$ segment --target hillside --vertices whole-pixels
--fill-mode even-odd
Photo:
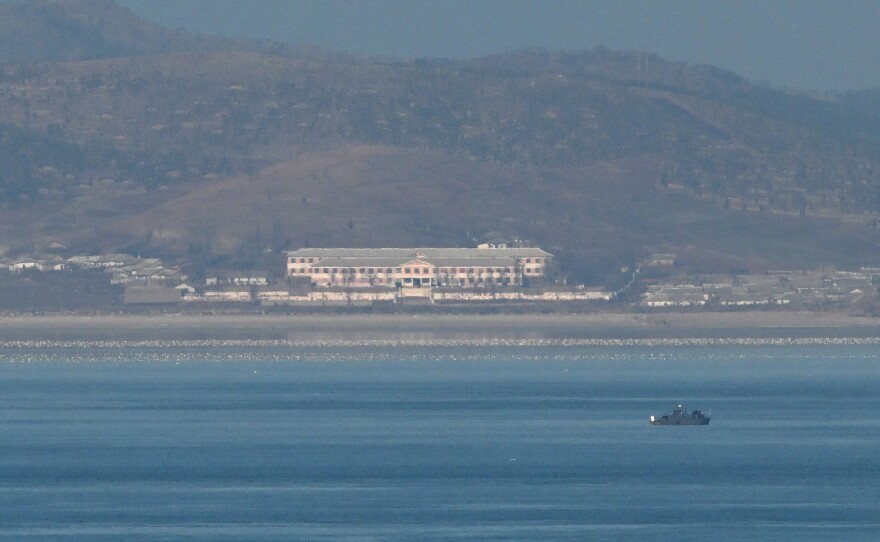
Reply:
[[[564,272],[576,279],[598,281],[654,250],[677,252],[683,265],[693,270],[832,265],[880,265],[877,215],[880,210],[880,120],[876,90],[825,98],[761,87],[718,68],[668,62],[656,56],[599,49],[580,52],[519,51],[468,61],[370,59],[244,43],[169,30],[140,20],[111,2],[45,0],[0,6],[0,132],[0,250],[15,253],[60,240],[72,250],[138,250],[203,265],[232,261],[241,266],[272,251],[305,246],[465,245],[488,239],[529,239],[557,253]]]
[[[164,54],[180,51],[203,51],[230,48],[242,48],[244,44],[221,38],[195,35],[184,31],[167,29],[140,19],[128,10],[117,5],[111,0],[37,0],[30,2],[0,3],[0,62],[4,63],[61,61],[106,58],[154,54]]]

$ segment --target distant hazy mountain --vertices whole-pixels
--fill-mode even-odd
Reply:
[[[845,93],[839,100],[842,105],[862,114],[866,115],[866,123],[871,123],[875,130],[880,130],[880,89],[872,89],[868,90]]]
[[[563,268],[574,280],[600,281],[651,251],[676,251],[681,262],[692,270],[759,269],[763,267],[880,264],[877,218],[880,206],[880,90],[822,97],[761,87],[718,68],[669,62],[656,56],[600,49],[578,52],[518,51],[467,61],[362,58],[223,39],[169,30],[143,21],[109,1],[47,1],[0,5],[0,205],[0,246],[13,253],[58,240],[75,249],[136,250],[208,264],[228,259],[244,265],[281,249],[311,246],[469,245],[478,240],[529,239],[556,253]]]
[[[31,62],[77,60],[190,51],[215,50],[233,45],[232,40],[193,34],[184,31],[167,29],[139,18],[125,8],[118,6],[111,0],[34,0],[26,2],[13,2],[0,4],[0,62]]]

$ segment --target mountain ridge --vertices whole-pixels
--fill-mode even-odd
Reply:
[[[0,28],[18,27],[25,48],[51,22],[69,33],[32,48],[38,60],[4,60],[0,72],[0,161],[0,251],[19,252],[60,240],[72,248],[102,250],[135,249],[206,266],[228,261],[240,266],[262,259],[261,254],[308,245],[466,244],[488,238],[528,239],[557,251],[563,271],[575,279],[598,281],[654,250],[678,252],[686,269],[787,267],[794,266],[880,264],[877,219],[880,208],[880,131],[878,90],[824,97],[765,88],[721,68],[670,62],[651,54],[594,49],[580,52],[512,51],[470,60],[368,58],[190,34],[143,22],[108,0],[41,0],[32,4],[0,4]],[[61,56],[50,56],[65,40],[84,40]],[[191,222],[200,215],[218,222],[213,228]],[[201,202],[215,213],[185,212]],[[0,59],[10,58],[9,44],[0,41]],[[244,216],[238,202],[248,202],[255,218]],[[87,40],[91,28],[102,40]]]

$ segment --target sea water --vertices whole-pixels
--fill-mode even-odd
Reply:
[[[208,345],[8,344],[0,348],[0,539],[81,540],[880,540],[880,345],[698,344],[563,346],[305,346],[221,343]],[[652,427],[647,419],[679,404],[711,410],[711,425],[703,427]]]

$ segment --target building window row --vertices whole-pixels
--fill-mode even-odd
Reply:
[[[317,273],[380,274],[384,273],[386,274],[399,273],[428,275],[436,273],[445,275],[466,274],[470,275],[479,274],[489,274],[493,273],[498,274],[508,273],[509,274],[514,272],[513,268],[496,267],[438,268],[434,270],[427,268],[413,268],[409,267],[403,268],[355,268],[303,267],[293,267],[290,272],[297,273],[302,273],[313,272]],[[533,272],[540,272],[541,267],[528,267],[523,270],[528,273]]]

